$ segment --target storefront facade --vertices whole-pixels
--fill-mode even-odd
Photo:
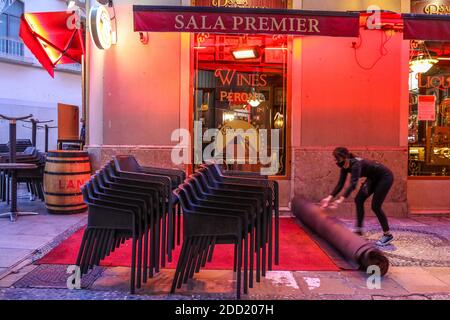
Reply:
[[[198,121],[206,128],[223,129],[226,123],[247,123],[250,128],[264,129],[279,128],[281,133],[280,168],[271,178],[279,180],[281,206],[288,209],[293,196],[304,196],[316,201],[329,194],[337,180],[339,173],[330,152],[337,146],[345,146],[360,156],[378,160],[390,167],[395,174],[395,183],[385,203],[385,211],[392,216],[404,216],[415,210],[441,211],[450,210],[449,196],[450,182],[447,177],[414,179],[408,178],[409,61],[410,57],[410,40],[403,40],[403,33],[390,30],[369,30],[361,26],[359,37],[249,35],[245,36],[184,33],[140,33],[133,30],[133,8],[129,1],[115,0],[114,7],[117,26],[117,43],[107,50],[100,50],[91,41],[87,46],[86,108],[88,124],[88,148],[96,169],[115,154],[132,153],[144,164],[167,167],[174,166],[171,157],[173,150],[179,148],[182,138],[175,133],[180,127],[194,133],[194,122]],[[364,11],[375,1],[358,1],[356,5],[345,1],[196,1],[156,1],[144,0],[132,2],[136,5],[199,5],[216,7],[239,6],[329,11]],[[249,47],[265,45],[264,60],[258,56],[246,61],[235,61],[224,44],[243,45]],[[376,1],[380,9],[396,12],[410,12],[411,1]],[[338,209],[337,214],[353,214],[355,205],[350,199]],[[188,146],[190,160],[195,157],[194,144]],[[237,107],[251,100],[258,100],[254,106]],[[193,163],[182,167],[192,171]],[[240,168],[253,170],[252,166],[241,165]],[[232,75],[241,80],[230,80]]]

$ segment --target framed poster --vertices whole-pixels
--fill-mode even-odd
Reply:
[[[418,96],[418,120],[421,121],[435,121],[436,111],[436,97],[433,95],[422,95]]]

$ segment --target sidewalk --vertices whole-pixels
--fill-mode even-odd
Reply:
[[[60,237],[61,240],[78,228],[86,223],[87,214],[65,215],[52,215],[48,214],[43,203],[39,200],[29,201],[26,194],[21,189],[18,198],[18,206],[21,211],[39,212],[39,215],[33,216],[19,216],[16,222],[11,222],[8,217],[0,219],[0,280],[7,273],[20,265],[29,263],[31,258],[47,253],[50,249],[49,245],[56,242]],[[5,212],[9,211],[9,207],[4,202],[0,202],[0,212]]]
[[[177,291],[176,296],[168,294],[174,270],[163,270],[141,288],[133,295],[128,294],[129,278],[129,268],[121,267],[97,267],[82,279],[82,290],[70,290],[66,288],[66,265],[34,265],[33,262],[41,257],[80,227],[86,223],[86,214],[70,215],[48,215],[41,201],[30,202],[24,199],[19,202],[20,208],[40,212],[40,215],[20,217],[17,222],[12,223],[7,219],[0,220],[0,299],[165,299],[234,299],[235,291],[232,271],[222,270],[202,270],[194,279]],[[402,219],[392,217],[390,221],[395,238],[394,244],[383,249],[392,263],[389,272],[382,280],[380,289],[369,289],[366,284],[368,275],[360,271],[319,272],[305,271],[272,271],[246,295],[242,299],[438,299],[450,300],[450,217],[420,216]],[[379,227],[375,218],[369,216],[367,220],[367,238],[371,241],[377,240],[380,235]],[[340,219],[351,227],[355,221],[351,219]],[[0,212],[6,211],[6,205],[0,202]]]

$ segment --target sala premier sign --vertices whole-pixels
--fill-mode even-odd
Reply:
[[[231,19],[225,19],[220,15],[211,19],[206,15],[191,15],[177,14],[175,17],[175,28],[181,31],[207,31],[228,32],[232,31],[259,32],[268,32],[273,33],[288,32],[311,33],[320,33],[319,24],[319,20],[314,18],[290,17],[281,17],[283,18],[262,16],[255,17],[251,16],[235,15],[231,16]]]
[[[307,35],[342,36],[353,37],[359,35],[359,15],[350,13],[322,14],[303,11],[230,8],[206,8],[162,6],[134,6],[134,30],[141,32],[196,32],[225,33],[278,34]]]

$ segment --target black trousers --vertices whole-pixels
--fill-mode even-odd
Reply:
[[[382,209],[382,205],[388,193],[392,186],[393,182],[393,174],[390,172],[388,172],[376,179],[371,180],[367,179],[361,187],[355,198],[356,207],[357,213],[357,227],[362,227],[365,213],[364,210],[364,202],[373,194],[372,204],[371,208],[377,217],[382,228],[384,232],[389,231],[389,226],[387,218],[385,214]]]

